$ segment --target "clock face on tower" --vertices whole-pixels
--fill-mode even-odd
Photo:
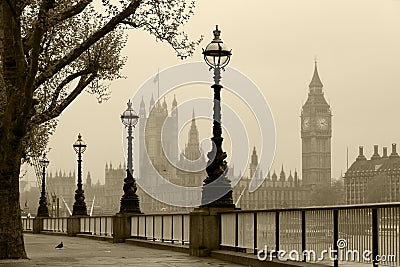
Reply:
[[[317,121],[317,126],[320,128],[318,129],[324,130],[328,129],[328,122],[326,118],[319,118]]]
[[[310,119],[308,118],[304,118],[303,123],[303,129],[308,129],[310,126]]]

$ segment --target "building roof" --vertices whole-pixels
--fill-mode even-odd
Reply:
[[[396,170],[400,170],[400,157],[396,150],[396,144],[392,144],[392,152],[389,157],[385,156],[381,157],[377,152],[377,145],[374,152],[374,153],[371,157],[371,159],[367,159],[363,154],[363,147],[360,147],[360,151],[358,156],[351,166],[346,172],[345,177],[350,177],[357,173],[364,172],[386,172]]]
[[[315,66],[313,76],[311,81],[309,85],[310,88],[317,87],[323,87],[323,85],[320,79],[318,72],[317,66],[317,62],[315,60]]]

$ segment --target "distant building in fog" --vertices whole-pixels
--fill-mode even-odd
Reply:
[[[324,96],[316,62],[309,88],[308,97],[302,108],[301,115],[302,163],[301,178],[296,171],[285,171],[282,165],[279,175],[274,171],[264,174],[257,168],[259,164],[256,148],[252,151],[249,173],[244,176],[233,189],[234,200],[239,208],[250,209],[286,208],[320,204],[311,201],[317,191],[324,197],[324,190],[330,190],[331,184],[331,158],[332,116],[330,107]],[[194,112],[189,131],[187,144],[183,151],[179,152],[178,143],[178,106],[174,95],[170,111],[165,100],[155,102],[152,96],[147,108],[143,98],[139,107],[138,140],[139,166],[135,167],[134,177],[140,180],[141,185],[148,183],[149,189],[155,189],[151,196],[138,187],[138,194],[140,199],[141,211],[145,213],[165,211],[187,211],[191,209],[167,205],[156,199],[172,199],[176,198],[175,192],[166,190],[166,180],[176,185],[200,187],[207,175],[205,170],[206,160],[201,150],[199,142],[199,134],[196,124]],[[94,199],[93,210],[94,214],[114,214],[119,211],[120,199],[123,193],[123,180],[126,176],[126,165],[113,168],[111,163],[105,165],[105,185],[92,185],[89,173],[84,188],[87,206],[91,208]],[[67,176],[59,174],[53,179],[51,173],[49,181],[57,195],[62,195],[68,205],[72,208],[76,186],[75,174]],[[353,166],[346,175],[350,203],[364,200],[362,189],[357,189],[364,180],[350,179],[353,175],[358,177],[359,173],[352,173]],[[252,177],[265,180],[259,188],[253,192],[248,192]],[[233,181],[235,175],[234,168],[230,166],[227,176]],[[387,178],[380,179],[394,183],[390,173]],[[354,166],[361,166],[364,159],[359,159]],[[384,161],[383,157],[375,158],[373,162]],[[161,180],[150,179],[161,175]]]
[[[249,192],[249,186],[252,179],[248,177],[243,177],[234,189],[234,200],[237,204],[237,207],[245,210],[252,209],[290,208],[304,206],[306,205],[306,190],[302,187],[302,182],[299,178],[296,169],[293,173],[289,170],[289,175],[286,174],[282,165],[279,177],[274,170],[272,176],[269,171],[265,179],[265,180],[258,189],[253,192]],[[261,179],[263,176],[262,172],[257,172],[258,158],[255,146],[252,153],[249,173],[251,178],[254,174],[254,179]]]
[[[246,209],[285,208],[313,205],[319,205],[316,192],[330,189],[331,185],[331,158],[332,114],[329,105],[324,96],[323,85],[319,76],[316,61],[315,63],[313,76],[309,86],[308,98],[302,108],[301,115],[302,162],[302,177],[300,178],[296,170],[285,172],[283,164],[278,178],[278,174],[274,171],[272,175],[269,171],[265,180],[259,188],[252,193],[248,192],[248,187],[250,183],[250,177],[244,177],[235,189],[234,194],[239,207]],[[263,179],[263,173],[256,173],[258,164],[258,159],[256,149],[254,147],[249,170],[251,178],[254,174],[256,179]]]
[[[370,159],[367,159],[364,155],[362,146],[359,147],[359,155],[346,172],[344,178],[344,183],[346,199],[347,204],[379,203],[382,202],[396,202],[400,201],[400,157],[396,150],[396,144],[392,144],[392,150],[390,155],[388,155],[387,147],[383,147],[382,156],[379,153],[377,144],[374,147],[374,152]]]
[[[308,99],[302,108],[301,115],[301,128],[302,150],[302,179],[303,185],[312,188],[320,188],[331,184],[331,156],[332,116],[329,104],[327,102],[324,96],[323,89],[323,85],[320,79],[317,68],[317,64],[315,63],[314,73],[311,81],[309,87]]]

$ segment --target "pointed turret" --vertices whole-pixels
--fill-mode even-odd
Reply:
[[[272,176],[272,181],[277,181],[277,176],[275,170],[274,171],[274,172]]]
[[[301,115],[301,128],[302,150],[302,182],[306,185],[328,186],[331,182],[331,148],[332,126],[332,114],[329,105],[324,97],[323,86],[318,72],[317,63],[315,60],[314,72],[309,87],[308,97],[302,108]],[[318,145],[314,145],[312,144],[318,143]]]
[[[288,177],[288,181],[290,182],[294,182],[292,181],[294,180],[292,175],[290,170],[290,173]]]
[[[154,102],[155,104],[153,93],[150,101],[149,113],[150,112],[154,105]]]
[[[252,178],[255,174],[258,164],[258,157],[257,152],[255,146],[253,148],[252,157],[251,155],[250,170],[250,178]]]
[[[284,171],[283,164],[282,165],[282,166],[280,174],[280,181],[285,181],[286,180],[286,176]]]
[[[177,118],[178,114],[177,101],[174,93],[174,97],[172,103],[171,114],[171,118],[172,116],[175,120],[175,124],[177,128]]]
[[[177,102],[175,94],[174,93],[174,98],[172,104],[172,108],[178,107],[177,106]]]
[[[309,85],[310,90],[312,88],[322,88],[323,86],[323,85],[320,79],[318,72],[317,65],[317,61],[315,61],[315,66],[313,76],[311,81]]]
[[[88,172],[86,180],[86,186],[91,186],[92,183],[91,178],[90,172]]]
[[[194,109],[193,109],[191,125],[191,127],[188,134],[188,142],[185,147],[185,150],[184,154],[186,158],[193,161],[199,159],[201,155],[199,141],[199,133],[196,125]]]
[[[164,96],[163,108],[166,110],[167,110],[167,106],[166,99]]]

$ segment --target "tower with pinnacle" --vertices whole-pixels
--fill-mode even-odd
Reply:
[[[328,186],[331,182],[331,148],[332,126],[332,116],[330,107],[324,96],[323,85],[319,76],[317,66],[317,62],[315,62],[313,77],[309,85],[309,90],[308,97],[302,108],[301,115],[301,128],[302,150],[302,174],[303,186]]]

